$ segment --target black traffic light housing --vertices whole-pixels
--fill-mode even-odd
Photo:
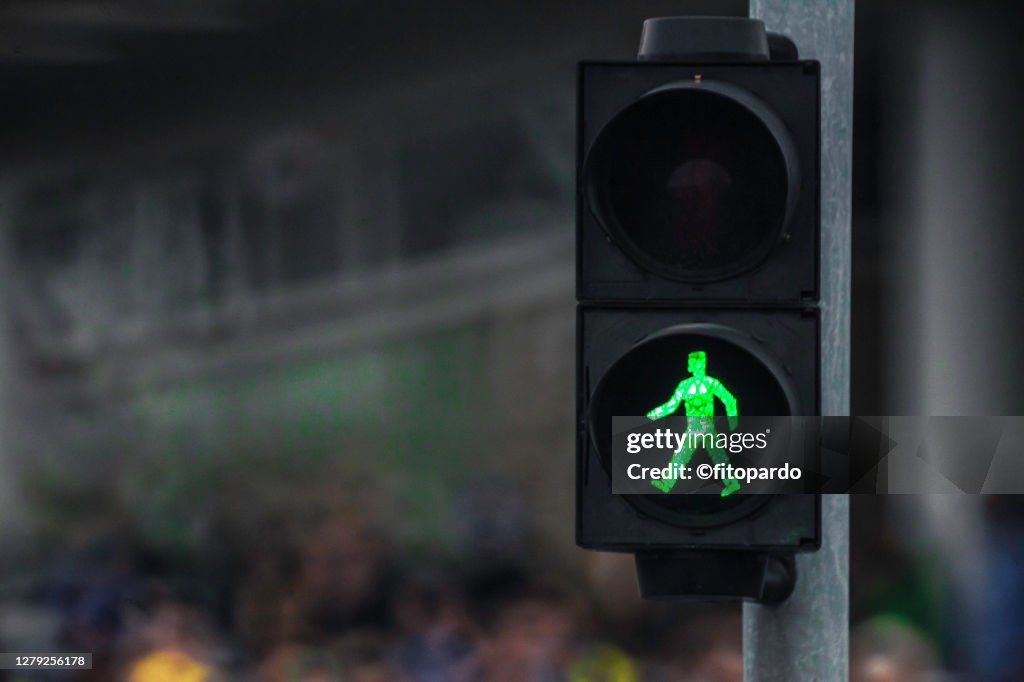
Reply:
[[[652,597],[744,598],[779,602],[793,587],[792,553],[820,547],[820,498],[816,495],[612,495],[610,461],[610,416],[638,416],[665,399],[685,372],[686,350],[708,349],[708,371],[732,387],[748,415],[810,415],[819,414],[819,63],[798,59],[791,43],[778,36],[770,40],[761,22],[741,19],[667,19],[645,21],[638,62],[584,62],[579,66],[577,146],[577,544],[588,549],[636,552],[642,594]]]

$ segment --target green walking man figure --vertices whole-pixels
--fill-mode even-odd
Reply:
[[[693,375],[680,382],[668,402],[653,409],[646,416],[654,420],[673,414],[682,403],[685,407],[688,433],[706,435],[700,440],[706,445],[715,440],[716,434],[714,422],[714,398],[718,398],[724,404],[730,429],[735,430],[738,420],[737,400],[718,379],[706,376],[706,352],[695,351],[688,354],[688,371]],[[687,466],[696,448],[689,437],[673,455],[670,464],[677,464],[681,467]],[[726,466],[731,463],[725,451],[713,445],[705,448],[714,464]],[[722,497],[728,496],[740,488],[739,482],[730,476],[723,483]],[[652,485],[667,493],[675,486],[676,478],[652,480]]]

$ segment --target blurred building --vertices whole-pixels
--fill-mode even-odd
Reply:
[[[4,6],[0,71],[8,93],[0,135],[5,151],[0,177],[5,321],[3,421],[5,550],[11,561],[45,570],[57,555],[113,535],[188,571],[214,591],[275,532],[300,534],[333,505],[358,509],[405,550],[443,557],[503,552],[517,557],[541,543],[550,565],[581,565],[572,543],[574,65],[579,58],[631,58],[643,17],[680,11],[679,3],[654,2],[594,8],[584,3],[386,6],[362,3],[190,3],[171,10],[147,3],[43,2]],[[6,599],[23,626],[34,579],[12,568]],[[688,3],[696,13],[745,10],[742,4]]]

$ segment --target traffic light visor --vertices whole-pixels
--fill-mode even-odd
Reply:
[[[727,83],[693,81],[667,85],[649,92],[612,118],[597,136],[584,164],[583,189],[588,207],[610,237],[637,265],[671,279],[696,282],[724,279],[752,268],[769,254],[785,232],[799,186],[795,149],[786,128],[770,108],[748,91]]]

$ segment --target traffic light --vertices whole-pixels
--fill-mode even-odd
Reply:
[[[816,495],[747,495],[723,489],[722,495],[678,494],[613,495],[611,489],[612,416],[687,416],[689,428],[715,432],[715,423],[752,417],[819,414],[819,64],[798,58],[791,41],[767,34],[759,20],[714,18],[666,18],[646,21],[637,62],[583,62],[578,75],[577,302],[577,543],[584,548],[635,552],[644,596],[736,597],[778,601],[792,588],[792,552],[815,550],[820,544],[820,498]],[[697,450],[684,457],[715,457],[715,452]]]

